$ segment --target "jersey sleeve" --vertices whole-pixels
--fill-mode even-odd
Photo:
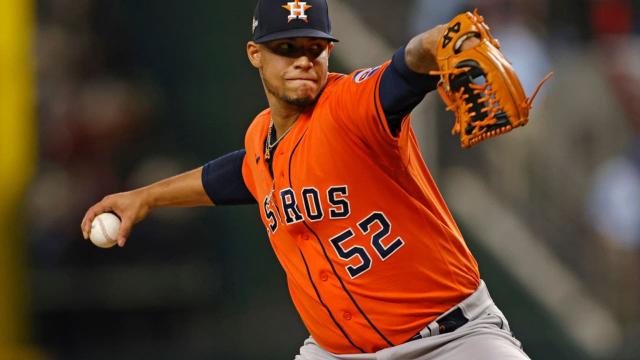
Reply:
[[[370,140],[382,140],[388,142],[394,142],[399,137],[403,127],[404,120],[408,118],[410,113],[424,98],[426,94],[436,88],[440,77],[415,72],[407,66],[405,56],[405,46],[395,52],[391,60],[379,66],[367,69],[358,70],[337,80],[332,103],[332,115],[336,120],[341,121],[343,127]]]
[[[339,128],[367,143],[383,144],[395,144],[397,139],[390,129],[381,103],[379,90],[383,73],[389,68],[390,60],[383,64],[372,68],[358,70],[348,75],[343,76],[336,80],[328,101],[331,113],[331,117]]]
[[[256,199],[257,195],[255,183],[253,175],[250,164],[246,155],[245,156],[242,162],[241,169],[241,175],[245,185],[250,194]]]
[[[384,111],[391,133],[397,135],[401,129],[402,121],[424,98],[427,93],[436,89],[441,76],[434,76],[426,74],[418,73],[410,69],[406,63],[405,53],[406,45],[394,52],[391,63],[381,76],[379,92],[381,105]]]
[[[250,204],[255,203],[255,200],[249,191],[243,179],[242,173],[242,169],[245,157],[245,150],[239,150],[234,152],[227,154],[209,162],[203,166],[201,180],[206,193],[215,205],[229,205]]]

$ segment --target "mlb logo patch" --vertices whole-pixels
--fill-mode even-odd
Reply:
[[[357,83],[361,83],[374,74],[379,70],[381,66],[377,66],[375,67],[366,69],[358,71],[354,76],[354,81]]]

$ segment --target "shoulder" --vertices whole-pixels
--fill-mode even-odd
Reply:
[[[334,88],[335,90],[337,84],[338,86],[342,81],[348,77],[348,75],[340,73],[329,73],[327,83],[323,92],[324,93],[331,92]]]
[[[269,120],[270,122],[271,112],[270,108],[267,108],[259,113],[254,119],[249,126],[247,130],[247,136],[251,133],[260,132],[260,130],[268,126]]]

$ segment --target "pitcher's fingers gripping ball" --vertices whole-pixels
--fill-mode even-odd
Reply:
[[[101,248],[109,248],[114,246],[117,242],[117,237],[121,223],[121,221],[114,213],[103,213],[95,217],[91,225],[90,239],[93,244]]]
[[[498,40],[492,37],[484,20],[475,10],[473,14],[468,12],[456,16],[449,24],[438,44],[436,55],[439,71],[431,71],[432,75],[440,75],[441,79],[438,90],[449,111],[453,111],[457,117],[451,134],[459,134],[462,148],[468,148],[486,139],[508,132],[514,128],[526,125],[533,101],[543,83],[551,77],[551,72],[541,81],[531,97],[526,96],[516,73],[509,62],[501,52]],[[469,38],[479,38],[478,46],[465,50],[462,45]]]

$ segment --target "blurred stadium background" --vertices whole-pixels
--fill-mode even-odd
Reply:
[[[136,187],[198,166],[222,154],[242,147],[246,126],[266,104],[258,76],[244,56],[255,1],[3,0],[0,4],[0,235],[0,359],[291,359],[307,335],[289,300],[283,273],[273,255],[254,206],[158,211],[136,227],[125,249],[101,250],[82,240],[79,225],[85,209],[106,194]],[[557,72],[538,99],[528,127],[464,152],[448,132],[454,118],[431,93],[413,117],[428,163],[479,262],[482,275],[532,359],[640,359],[640,3],[629,0],[404,0],[330,0],[336,36],[342,40],[335,49],[332,70],[346,72],[383,61],[414,34],[446,21],[459,11],[478,7],[530,91],[549,69]]]

